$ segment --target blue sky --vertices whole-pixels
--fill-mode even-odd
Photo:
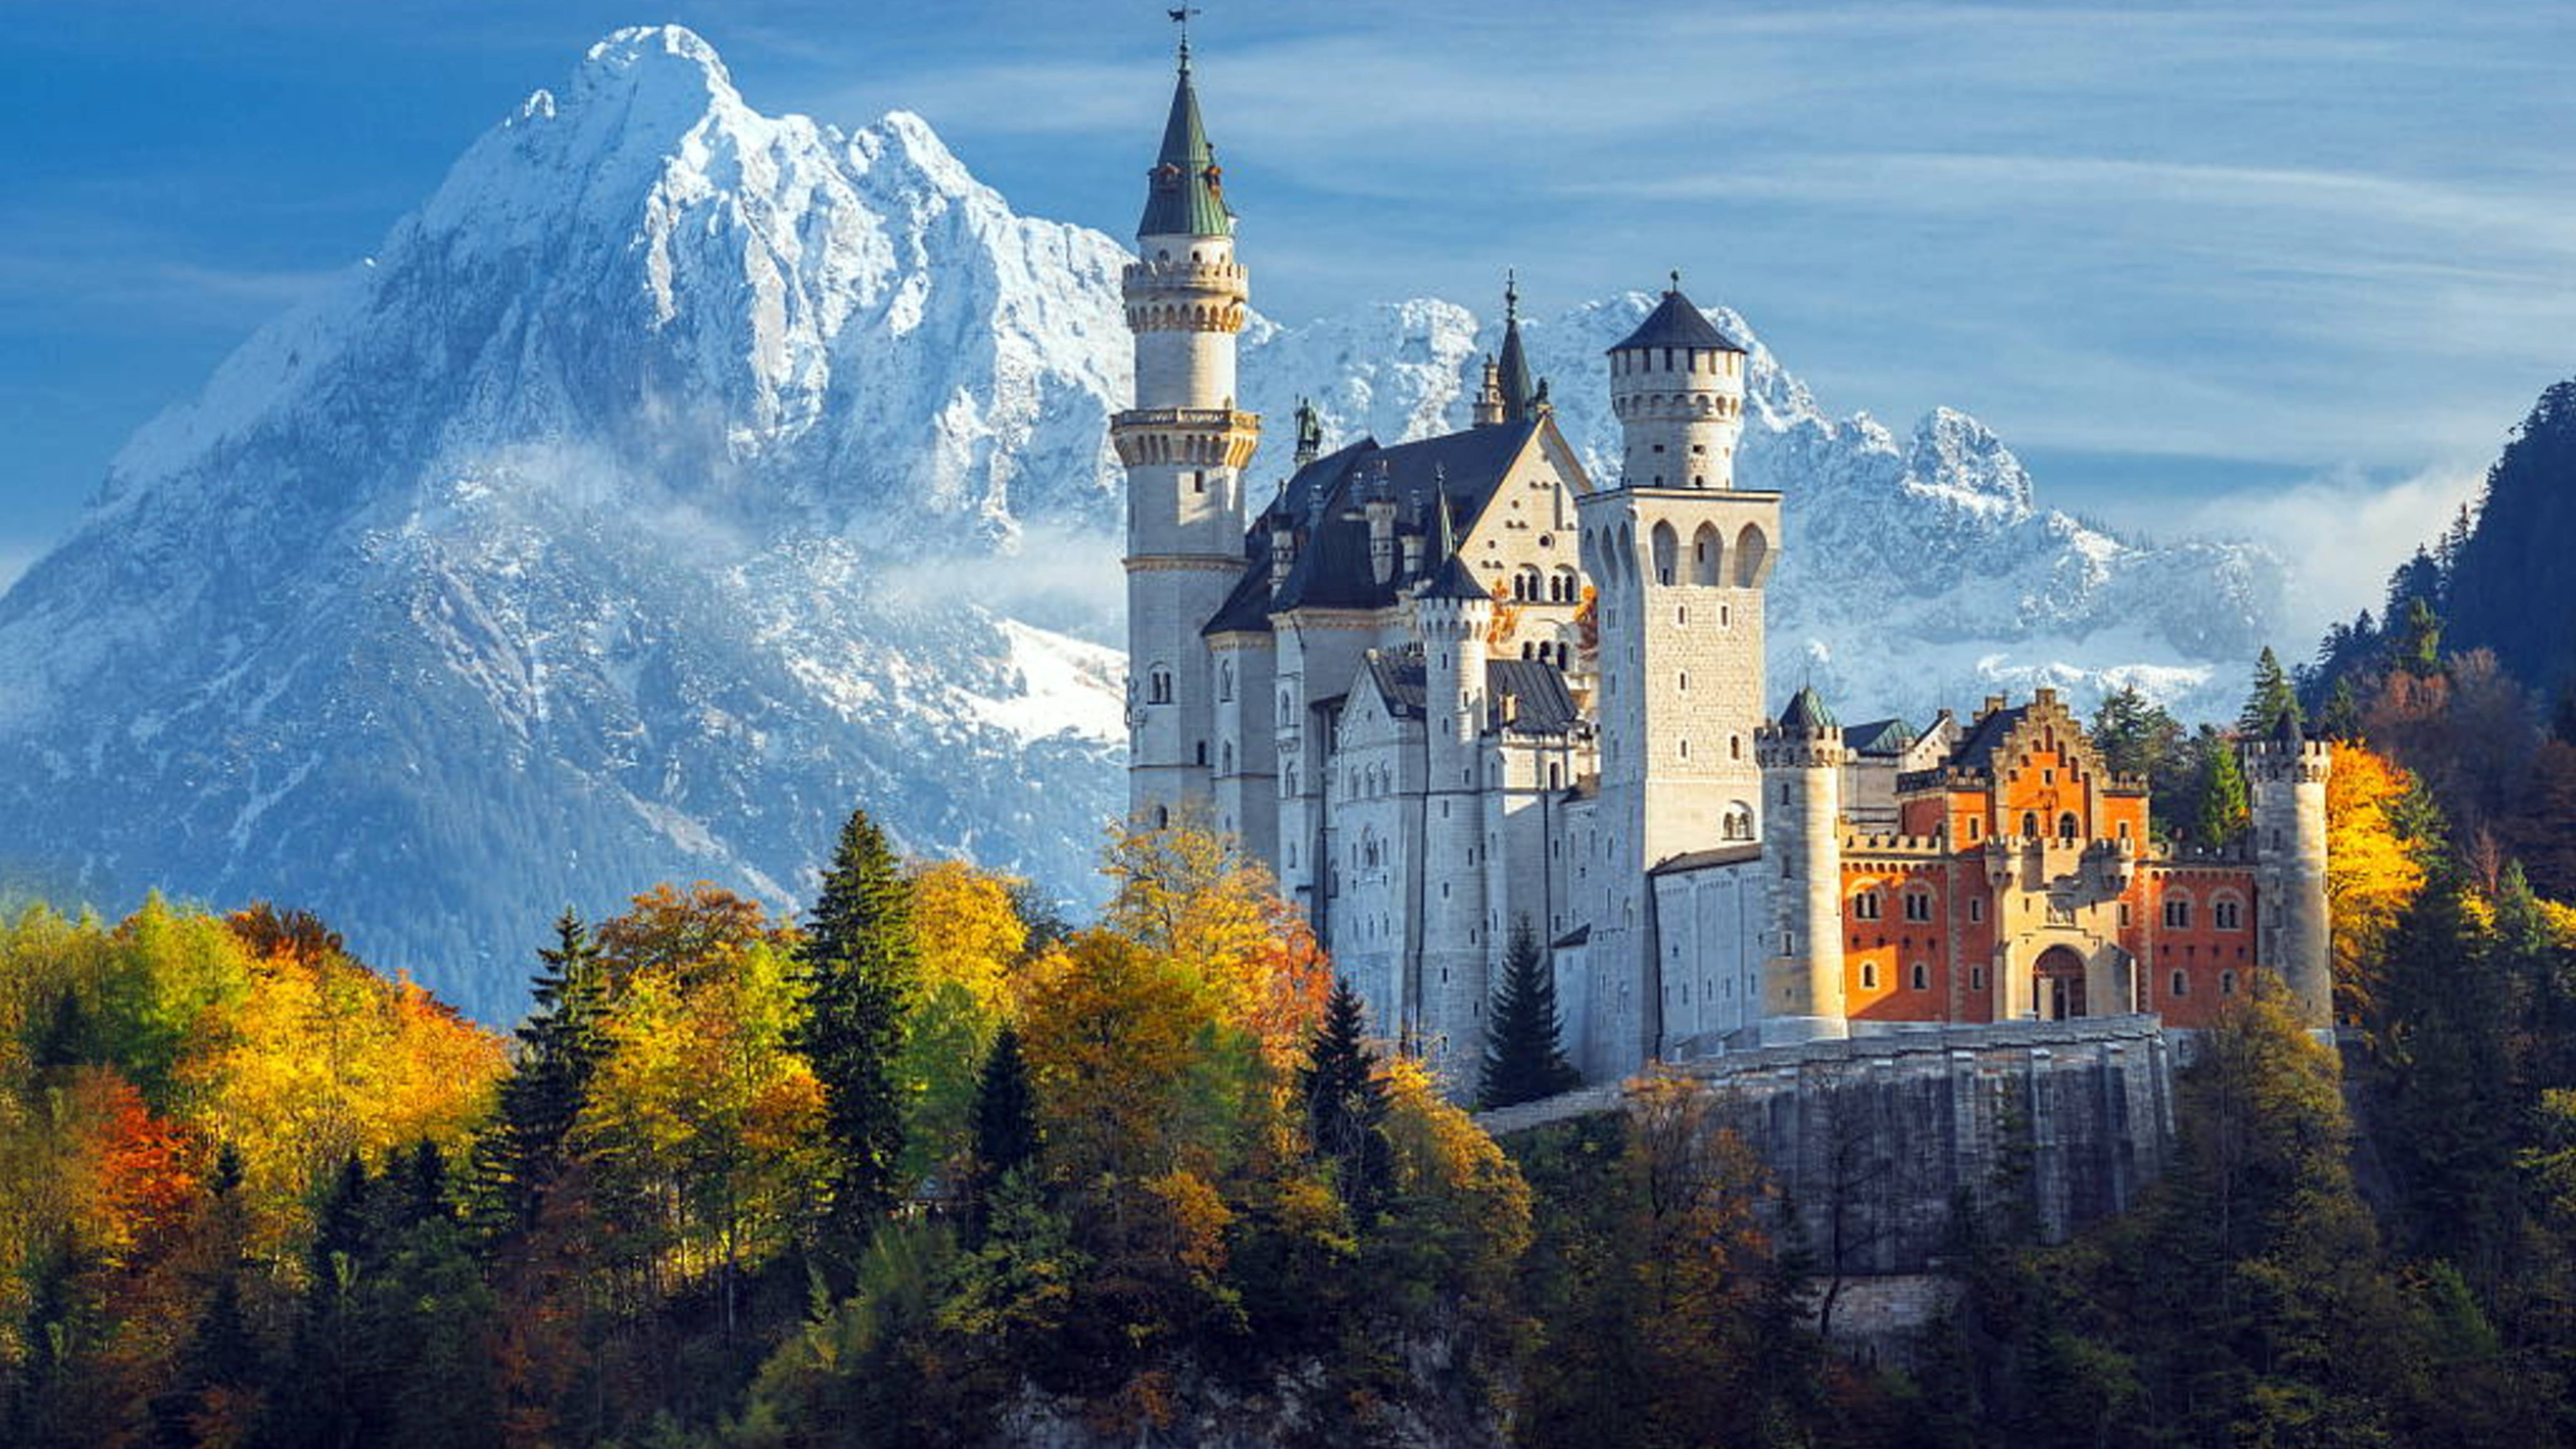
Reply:
[[[1211,3],[1197,28],[1204,96],[1264,310],[1290,322],[1355,301],[1437,293],[1486,307],[1507,264],[1539,314],[1683,268],[1694,296],[1741,309],[1830,407],[1904,422],[1938,402],[1978,414],[2026,456],[2049,501],[2163,534],[2212,527],[2309,542],[2310,609],[2351,608],[2410,540],[2436,528],[2543,386],[2576,370],[2576,5],[2289,4],[2136,6],[1710,3]],[[702,0],[689,4],[435,0],[9,0],[0,107],[9,181],[0,234],[0,579],[66,528],[122,438],[316,280],[366,254],[472,139],[614,26],[676,19],[713,41],[752,105],[856,125],[896,106],[923,112],[971,167],[1026,211],[1125,232],[1165,101],[1169,28],[1154,2]]]

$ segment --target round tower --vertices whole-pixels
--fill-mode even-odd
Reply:
[[[2327,881],[2327,788],[2332,766],[2331,748],[2325,741],[2306,739],[2295,718],[2285,712],[2267,737],[2241,743],[2249,791],[2257,876],[2261,964],[2279,973],[2291,991],[2305,1024],[2313,1031],[2330,1031],[2334,1024],[2331,915]]]
[[[1236,339],[1247,317],[1248,277],[1234,259],[1231,215],[1195,95],[1187,42],[1182,44],[1173,101],[1138,231],[1139,257],[1121,275],[1126,321],[1135,339],[1135,406],[1112,418],[1111,439],[1128,476],[1127,550],[1132,812],[1157,825],[1210,796],[1214,679],[1199,631],[1217,612],[1244,566],[1245,519],[1241,472],[1258,443],[1259,418],[1236,409]]]
[[[1483,1012],[1488,1001],[1485,872],[1473,865],[1485,822],[1478,773],[1487,694],[1487,636],[1495,605],[1458,553],[1448,499],[1437,499],[1437,560],[1411,606],[1425,664],[1426,797],[1423,843],[1427,868],[1422,941],[1422,1026],[1433,1064],[1453,1094],[1473,1091],[1483,1057]]]
[[[1732,489],[1734,453],[1740,432],[1747,355],[1680,294],[1677,272],[1655,311],[1610,353],[1612,403],[1623,432],[1625,487]]]
[[[1802,687],[1778,720],[1755,733],[1764,794],[1764,860],[1772,875],[1770,919],[1761,1011],[1761,1040],[1766,1044],[1848,1036],[1843,979],[1839,782],[1848,757],[1839,723],[1812,687]]]

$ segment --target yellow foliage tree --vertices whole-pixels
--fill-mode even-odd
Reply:
[[[1020,989],[1016,969],[1026,949],[1029,933],[1013,902],[1013,879],[955,860],[922,863],[911,870],[914,926],[919,945],[919,972],[906,1018],[896,1078],[907,1107],[904,1177],[917,1181],[927,1177],[954,1177],[969,1145],[971,1116],[980,1069],[1003,1022],[1018,1013]]]
[[[2371,1000],[2380,949],[2393,925],[2424,884],[2423,864],[2397,829],[2395,810],[2414,788],[2414,780],[2404,769],[2361,745],[2335,742],[2327,791],[2328,885],[2339,1016],[2348,1021],[2363,1017]]]

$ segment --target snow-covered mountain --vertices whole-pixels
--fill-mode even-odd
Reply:
[[[333,288],[256,334],[204,387],[131,440],[77,530],[0,600],[0,865],[54,892],[126,900],[148,883],[228,903],[263,894],[322,911],[372,960],[405,967],[490,1018],[516,1011],[529,951],[565,904],[596,915],[653,880],[707,878],[793,904],[851,804],[866,803],[914,851],[961,851],[1082,898],[1100,826],[1121,806],[1116,475],[1104,424],[1130,383],[1111,238],[1015,214],[907,113],[854,132],[751,111],[703,40],[664,27],[618,33],[591,50],[561,95],[540,93],[467,152],[435,195]],[[1776,654],[1860,710],[1961,700],[1997,677],[2074,679],[2135,667],[2176,690],[2249,654],[2279,577],[2268,558],[2236,545],[2135,548],[2038,508],[2019,463],[1973,419],[1939,412],[1903,441],[1863,417],[1834,421],[1758,346],[1743,477],[1789,494],[1787,553],[1775,583]],[[1247,403],[1281,419],[1309,391],[1335,427],[1393,439],[1453,425],[1494,326],[1447,302],[1409,302],[1246,337]],[[1628,295],[1529,328],[1569,432],[1597,462],[1616,455],[1597,359],[1648,302]]]

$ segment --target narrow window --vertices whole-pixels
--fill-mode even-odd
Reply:
[[[1910,989],[1921,991],[1929,989],[1929,976],[1928,965],[1918,961],[1911,968]]]
[[[1861,984],[1864,990],[1872,990],[1878,986],[1876,963],[1864,962],[1861,969]]]
[[[2188,994],[2188,978],[2184,971],[2178,969],[2171,972],[2170,995],[2174,997],[2181,997]]]

